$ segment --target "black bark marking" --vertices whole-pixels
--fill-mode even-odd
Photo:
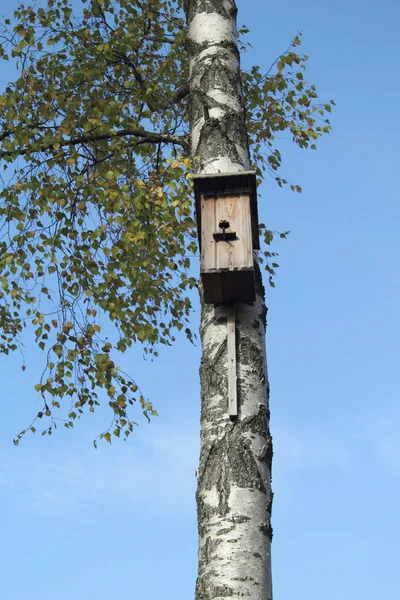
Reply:
[[[271,474],[272,467],[273,449],[272,437],[270,436],[268,440],[260,457],[259,456],[260,460],[266,463]]]
[[[245,366],[249,365],[252,369],[252,371],[262,383],[265,383],[266,377],[264,357],[262,353],[260,353],[260,346],[252,339],[247,336],[239,335],[238,357],[238,361],[241,365]]]
[[[229,527],[221,529],[218,531],[216,533],[217,536],[221,536],[230,533],[233,529],[234,531],[234,526],[230,526],[232,527]]]
[[[271,439],[271,448],[272,446],[272,439],[269,432],[269,412],[265,405],[260,405],[259,409],[257,414],[247,418],[242,421],[241,426],[243,432],[249,431],[255,434],[259,435],[266,440],[268,445]]]
[[[250,521],[250,518],[246,516],[242,515],[235,515],[237,516],[232,516],[232,517],[231,521],[236,524],[241,524]]]
[[[268,537],[269,540],[272,541],[273,535],[273,529],[271,525],[270,519],[268,516],[265,521],[260,527],[261,532]]]
[[[220,394],[222,398],[226,398],[228,385],[226,364],[227,362],[227,340],[225,339],[220,345],[212,360],[209,355],[213,353],[213,348],[208,349],[207,355],[203,356],[200,367],[200,375],[202,396],[206,397],[210,394],[210,390],[213,390],[213,394],[218,393]]]
[[[218,497],[218,509],[214,508],[205,505],[201,491],[198,495],[199,509],[202,517],[208,514],[217,512],[220,517],[227,516],[229,512],[229,506],[228,501],[232,485],[242,488],[257,490],[267,494],[264,482],[253,454],[249,440],[244,439],[240,431],[241,427],[226,432],[222,439],[214,442],[208,451],[207,455],[201,458],[202,469],[199,474],[199,490],[206,491],[216,489]]]
[[[269,516],[270,518],[272,514],[272,509],[274,494],[271,492],[267,507],[267,512]]]
[[[209,118],[202,127],[196,151],[197,155],[201,156],[203,164],[217,156],[229,156],[231,160],[240,164],[242,160],[237,150],[233,134],[236,127],[235,122],[238,116],[233,112],[229,112],[222,121],[215,118]],[[233,129],[233,133],[229,134],[228,129]]]

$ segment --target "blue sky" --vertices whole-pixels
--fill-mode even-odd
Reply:
[[[285,174],[305,190],[300,196],[278,188],[270,179],[259,190],[260,219],[274,229],[292,231],[287,241],[279,242],[280,264],[276,290],[269,290],[268,357],[271,388],[272,431],[275,443],[273,475],[274,501],[273,575],[275,600],[354,600],[399,599],[400,585],[398,577],[400,476],[399,340],[400,270],[399,234],[400,216],[399,189],[398,47],[399,1],[342,0],[271,3],[260,0],[240,0],[239,22],[250,26],[253,49],[243,57],[243,63],[258,62],[266,70],[299,29],[303,32],[304,50],[310,57],[307,79],[316,84],[322,98],[336,99],[332,134],[322,141],[317,152],[300,152],[286,143]],[[11,438],[30,421],[36,400],[31,388],[35,375],[35,363],[22,375],[17,358],[1,357],[3,409],[0,424],[0,492],[1,596],[6,600],[71,600],[126,598],[182,600],[193,597],[196,572],[197,535],[194,497],[199,435],[199,350],[182,339],[153,363],[143,361],[135,349],[125,360],[141,373],[142,385],[161,414],[150,426],[143,420],[131,441],[92,449],[92,439],[104,427],[103,415],[85,417],[73,432],[62,431],[51,438],[28,437],[15,449]],[[7,71],[0,72],[1,88],[6,84]],[[193,327],[197,327],[199,312],[193,314]]]

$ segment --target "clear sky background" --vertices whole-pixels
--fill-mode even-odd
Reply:
[[[271,179],[259,189],[260,219],[276,230],[292,230],[287,241],[279,241],[280,265],[276,290],[269,290],[268,357],[271,388],[272,431],[274,438],[273,576],[275,600],[378,600],[396,600],[400,597],[399,562],[400,451],[399,318],[400,295],[399,110],[399,0],[311,0],[278,2],[239,0],[239,22],[250,27],[253,48],[243,58],[244,66],[256,61],[266,70],[299,29],[303,32],[304,50],[310,57],[307,79],[317,85],[321,98],[338,103],[332,117],[333,133],[321,142],[317,152],[299,152],[286,141],[285,174],[304,188],[302,196],[279,189]],[[35,360],[23,375],[18,357],[1,357],[0,484],[0,596],[5,600],[107,600],[115,598],[182,600],[193,598],[197,563],[197,537],[194,495],[199,433],[199,349],[182,339],[153,363],[144,361],[135,349],[125,358],[133,373],[139,372],[142,386],[159,411],[160,416],[148,426],[144,419],[129,443],[101,444],[96,452],[91,443],[107,422],[102,415],[85,417],[72,432],[61,431],[50,438],[28,435],[17,449],[11,441],[37,411],[35,393],[31,387],[37,375]],[[0,71],[0,89],[4,88],[10,72]],[[198,327],[199,311],[193,313],[193,327]],[[12,2],[0,11],[12,13]]]

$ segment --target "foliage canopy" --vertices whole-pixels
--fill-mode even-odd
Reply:
[[[29,429],[35,432],[36,419],[48,418],[43,432],[50,434],[60,421],[68,428],[87,409],[92,412],[105,395],[112,411],[112,426],[100,436],[110,442],[112,435],[128,437],[134,426],[130,408],[138,400],[147,418],[156,413],[132,377],[119,370],[115,356],[140,341],[146,353],[157,354],[158,344],[170,345],[181,328],[192,339],[189,326],[190,290],[198,286],[191,263],[198,250],[190,179],[198,158],[190,156],[188,117],[190,102],[188,58],[185,48],[185,22],[181,0],[83,0],[78,9],[66,0],[46,0],[45,5],[20,5],[12,22],[5,20],[0,33],[0,61],[13,60],[17,75],[0,96],[0,156],[3,181],[0,199],[0,352],[7,354],[23,347],[23,337],[31,334],[44,354],[44,372],[35,387],[44,404]],[[282,158],[275,136],[288,131],[299,148],[314,148],[319,137],[331,129],[327,116],[333,102],[320,104],[315,87],[305,82],[303,74],[308,58],[298,53],[299,35],[264,75],[256,65],[242,74],[252,164],[260,178],[270,172],[280,186],[288,183],[280,175]],[[274,234],[262,224],[265,246],[263,250],[271,283],[276,265],[269,247]],[[103,333],[112,322],[118,337],[112,344]]]

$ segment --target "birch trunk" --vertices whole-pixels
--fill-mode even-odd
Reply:
[[[199,541],[199,566],[195,600],[219,600],[235,597],[246,597],[255,600],[270,600],[272,595],[270,550],[272,531],[270,522],[272,501],[271,484],[272,441],[269,432],[268,386],[265,345],[266,309],[260,270],[256,267],[257,295],[254,305],[236,304],[237,363],[239,418],[234,423],[229,419],[228,406],[227,349],[227,307],[202,304],[201,328],[203,354],[200,371],[202,404],[201,415],[201,449],[197,496]],[[199,173],[235,172],[250,169],[250,164],[241,88],[239,56],[236,27],[236,5],[234,0],[184,0],[189,29],[187,47],[190,58],[191,86],[191,133],[192,155],[200,158]]]

